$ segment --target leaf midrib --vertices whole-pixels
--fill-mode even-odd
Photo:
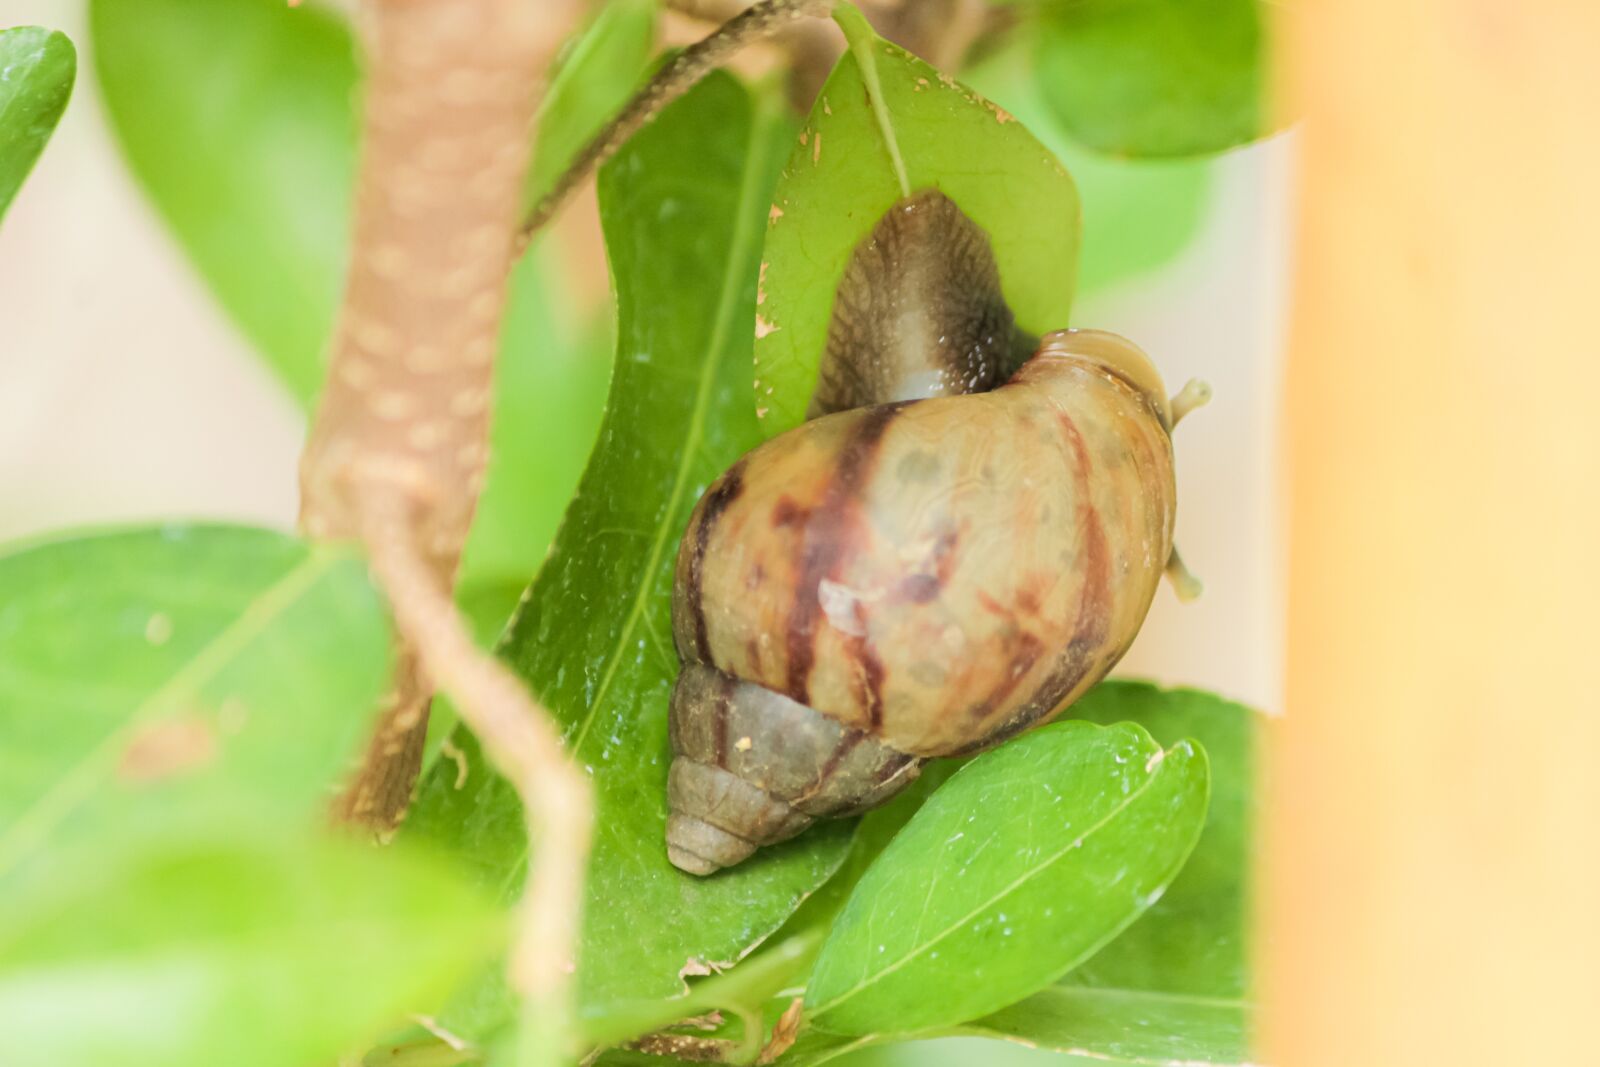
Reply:
[[[121,743],[138,727],[170,707],[174,697],[199,689],[263,632],[279,616],[288,610],[341,558],[332,552],[312,552],[247,604],[244,610],[135,707],[126,719],[86,753],[0,835],[0,877],[7,873],[53,826],[58,825],[95,787],[98,771],[120,751]]]
[[[717,374],[727,356],[724,350],[743,283],[736,266],[746,259],[759,227],[752,209],[762,171],[761,154],[754,150],[774,123],[771,114],[756,100],[752,116],[751,132],[737,201],[735,221],[707,351],[717,354],[715,358],[702,361],[695,399],[670,495],[655,533],[647,563],[641,574],[637,592],[600,684],[568,747],[576,758],[614,680],[645,609],[678,512],[691,479],[690,474],[703,440],[705,424]]]
[[[1071,852],[1082,846],[1092,836],[1127,809],[1166,773],[1167,761],[1163,758],[1160,770],[1147,776],[1142,784],[1070,843],[1020,875],[988,899],[888,966],[811,1011],[813,1017],[819,1016],[897,971],[985,912],[997,906],[1005,899]],[[1173,750],[1163,750],[1164,757]]]
[[[717,372],[727,357],[723,350],[729,335],[741,285],[736,266],[749,255],[750,244],[759,236],[759,224],[752,207],[759,188],[764,154],[756,149],[778,124],[775,115],[759,96],[754,98],[749,141],[750,150],[745,153],[735,223],[714,318],[708,351],[717,355],[702,361],[696,396],[669,500],[655,531],[647,566],[640,572],[639,587],[595,695],[567,745],[572,758],[576,759],[591,727],[601,709],[648,602],[651,589],[690,478],[690,471],[703,442],[704,429]],[[514,860],[507,867],[501,896],[511,896],[518,879],[524,874],[532,845],[524,838]]]

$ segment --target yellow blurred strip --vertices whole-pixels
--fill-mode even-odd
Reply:
[[[1291,549],[1287,714],[1272,736],[1260,953],[1265,974],[1263,1059],[1280,1066],[1600,1064],[1600,436],[1600,3],[1577,0],[1306,0],[1277,45],[1285,84],[1305,115],[1286,434]]]

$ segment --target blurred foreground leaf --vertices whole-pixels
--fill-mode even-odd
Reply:
[[[500,921],[493,909],[420,858],[320,839],[325,806],[387,682],[391,640],[383,609],[360,560],[339,549],[312,549],[282,534],[237,527],[178,525],[107,532],[21,547],[0,561],[0,897],[0,1061],[11,1067],[130,1067],[198,1063],[293,1067],[333,1060],[410,1012],[424,1011],[499,944]]]
[[[500,943],[501,919],[481,899],[414,855],[215,821],[210,831],[145,841],[136,847],[108,838],[73,867],[73,875],[34,883],[27,892],[7,894],[0,920],[0,1061],[11,1067],[169,1067],[180,1064],[228,1064],[232,1067],[291,1067],[334,1062],[409,1013],[428,1012],[461,976]]]
[[[602,212],[619,305],[619,338],[611,398],[601,438],[551,555],[503,644],[503,653],[563,725],[571,756],[592,776],[598,809],[578,973],[580,1008],[588,1026],[601,1029],[610,1014],[683,996],[683,974],[730,965],[775,929],[839,865],[850,830],[842,824],[827,825],[712,878],[698,879],[671,868],[665,854],[668,695],[678,667],[670,627],[672,577],[678,544],[690,511],[706,485],[759,439],[749,401],[751,329],[761,226],[789,131],[774,100],[753,101],[734,80],[718,74],[671,107],[624,149],[600,176]],[[407,832],[455,849],[482,881],[509,898],[520,886],[527,848],[521,812],[511,789],[487,768],[473,740],[460,734],[465,764],[437,763],[406,823]],[[508,1019],[510,1006],[497,975],[441,1020],[458,1032],[481,1038]]]
[[[311,549],[287,535],[239,527],[177,525],[96,534],[23,548],[0,560],[0,756],[0,883],[65,841],[103,832],[164,834],[189,821],[269,810],[282,819],[319,812],[362,735],[387,678],[390,637],[384,611],[359,559],[334,549]]]

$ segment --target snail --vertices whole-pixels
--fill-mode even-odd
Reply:
[[[739,863],[759,847],[791,838],[818,819],[855,814],[882,803],[912,781],[926,759],[980,752],[1060,713],[1115,665],[1140,629],[1164,570],[1185,590],[1189,580],[1172,547],[1176,499],[1170,429],[1207,395],[1196,382],[1170,401],[1151,360],[1130,342],[1108,333],[1075,329],[1048,334],[1009,380],[993,389],[1019,342],[980,230],[960,274],[873,269],[924,242],[946,249],[972,224],[950,201],[933,192],[901,202],[856,251],[838,296],[813,419],[754,448],[708,488],[692,514],[678,553],[673,604],[674,639],[683,665],[671,699],[668,854],[675,867],[700,876]],[[932,327],[952,286],[965,294],[964,333]],[[836,364],[870,357],[890,368],[840,376]],[[928,344],[955,336],[939,360],[929,363]]]

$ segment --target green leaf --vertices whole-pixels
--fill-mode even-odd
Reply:
[[[564,319],[556,303],[560,299],[559,266],[554,251],[537,244],[513,271],[497,366],[487,478],[462,560],[461,589],[484,583],[525,589],[543,561],[581,477],[601,424],[611,372],[609,328],[589,329],[586,334]],[[496,621],[504,624],[516,602],[513,596]]]
[[[609,119],[623,108],[642,79],[654,47],[657,0],[610,0],[599,12],[590,26],[571,42],[557,61],[557,66],[538,113],[538,147],[529,176],[529,204],[550,191],[557,180],[593,136]]]
[[[854,1038],[812,1030],[804,1033],[791,1051],[777,1062],[783,1067],[809,1067],[830,1062],[853,1067],[908,1063],[1030,1062],[1138,1064],[1163,1067],[1181,1063],[1187,1067],[1242,1067],[1250,1062],[1243,1038],[1244,1008],[1237,1000],[1173,995],[1127,997],[1122,991],[1057,985],[980,1020],[907,1038],[881,1037]],[[1033,1049],[1071,1054],[1066,1061],[1021,1056],[1021,1051],[1003,1059],[994,1052],[978,1051],[963,1042],[939,1057],[930,1049],[900,1055],[888,1052],[892,1044],[950,1038],[986,1038],[1012,1042]],[[602,1064],[613,1065],[609,1056]]]
[[[1076,182],[1083,203],[1083,231],[1078,283],[1080,297],[1152,271],[1172,260],[1192,243],[1204,219],[1216,164],[1213,158],[1165,159],[1115,159],[1089,151],[1068,137],[1015,48],[1000,53],[964,73],[964,78],[978,91],[1008,110],[1066,164]]]
[[[897,47],[871,36],[855,10],[842,6],[838,17],[862,43],[842,58],[818,97],[779,182],[767,236],[756,356],[757,408],[766,412],[762,430],[769,437],[802,422],[816,382],[836,292],[851,254],[893,203],[908,193],[932,187],[939,189],[989,234],[1006,298],[1022,329],[1035,333],[1066,327],[1073,296],[1079,237],[1079,202],[1071,176],[1043,145],[1007,113]],[[869,57],[866,79],[858,56]]]
[[[1066,982],[1114,990],[1240,1000],[1251,988],[1246,938],[1249,926],[1249,891],[1252,880],[1251,847],[1255,817],[1255,753],[1262,716],[1247,708],[1199,690],[1164,690],[1149,684],[1117,681],[1097,686],[1071,709],[1072,717],[1105,724],[1131,720],[1144,727],[1161,743],[1169,746],[1191,737],[1204,747],[1210,768],[1210,804],[1205,827],[1187,863],[1156,905],[1115,941],[1069,975]]]
[[[99,534],[24,548],[0,560],[0,737],[0,882],[65,841],[110,827],[159,833],[225,808],[295,817],[319,811],[363,733],[387,678],[390,637],[385,614],[360,561],[340,550],[312,549],[285,535],[237,527],[171,526]]]
[[[595,453],[551,555],[504,642],[503,653],[563,725],[571,755],[592,777],[598,808],[578,972],[580,1008],[588,1026],[601,1029],[609,1014],[684,995],[682,972],[730,964],[771,932],[840,864],[849,832],[844,824],[827,825],[711,879],[686,876],[667,863],[664,845],[668,697],[677,669],[670,628],[671,587],[677,546],[693,505],[705,486],[760,438],[749,403],[751,330],[761,224],[788,132],[774,99],[753,100],[732,78],[711,77],[639,134],[601,174],[602,215],[619,304],[618,348],[610,405]],[[520,885],[527,849],[521,814],[512,791],[486,767],[474,742],[462,735],[463,766],[440,761],[426,781],[406,825],[409,832],[455,848],[481,879],[509,897]],[[496,980],[486,984],[443,1019],[456,1030],[478,1037],[507,1020],[509,1004]]]
[[[480,962],[501,940],[502,924],[492,908],[420,857],[212,820],[211,831],[125,848],[110,834],[66,876],[9,895],[0,916],[0,1061],[11,1067],[168,1067],[177,1064],[229,1064],[238,1067],[305,1067],[357,1050],[407,1013],[428,1012],[468,968]]]
[[[1249,141],[1266,132],[1262,94],[1264,43],[1259,0],[1049,0],[1041,14],[1037,71],[1044,93],[1068,131],[1089,147],[1117,157],[1173,157],[1217,152]]]
[[[809,1016],[820,1029],[849,1034],[908,1033],[979,1018],[1045,987],[1098,950],[1155,902],[1189,855],[1205,819],[1207,780],[1204,754],[1186,741],[1163,750],[1141,727],[1064,722],[1036,730],[963,766],[912,819],[868,870],[844,909],[818,961],[806,994]]]
[[[199,271],[246,335],[258,346],[295,396],[306,404],[318,389],[346,260],[356,137],[356,67],[352,37],[337,16],[315,5],[291,6],[275,0],[90,0],[96,71],[112,125],[129,164]]]
[[[277,0],[90,0],[96,64],[111,121],[132,169],[211,289],[299,401],[307,407],[321,383],[324,356],[343,279],[355,158],[358,73],[352,33],[335,15],[314,5],[292,7]],[[488,477],[462,564],[463,583],[525,584],[539,566],[593,444],[603,408],[609,363],[564,315],[559,274],[537,248],[514,271],[498,364]],[[569,139],[596,115],[546,108],[544,127]],[[567,75],[570,92],[591,104],[576,88],[587,64]]]
[[[76,74],[76,52],[70,40],[63,34],[34,26],[0,30],[0,218],[4,215],[15,194],[37,160],[69,101]]]
[[[1258,713],[1213,695],[1191,690],[1165,690],[1143,683],[1112,681],[1098,686],[1072,707],[1071,716],[1099,723],[1136,722],[1167,747],[1193,736],[1206,748],[1210,773],[1210,803],[1205,828],[1187,862],[1158,902],[1106,946],[1052,987],[978,1020],[915,1034],[858,1038],[808,1029],[781,1063],[788,1067],[826,1062],[848,1054],[850,1064],[897,1062],[876,1054],[897,1042],[955,1037],[994,1038],[1091,1057],[1083,1062],[1238,1064],[1248,1062],[1251,1011],[1245,935]],[[760,984],[741,979],[747,967],[787,948],[792,952],[829,923],[838,906],[828,901],[848,891],[865,866],[959,764],[935,760],[912,787],[860,822],[847,866],[797,913],[775,946],[695,989],[696,1010],[752,1005],[742,992]],[[937,1061],[954,1064],[996,1055],[961,1045]],[[650,1063],[643,1055],[611,1052],[601,1064]],[[787,997],[764,1005],[770,1019],[788,1005]],[[918,1051],[916,1061],[933,1058],[931,1051]]]

